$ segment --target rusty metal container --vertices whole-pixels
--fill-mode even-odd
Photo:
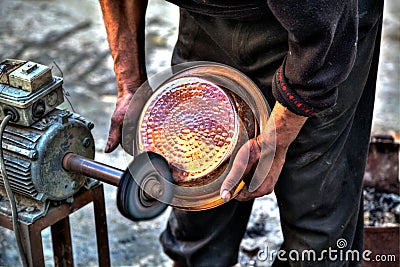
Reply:
[[[399,248],[400,244],[399,237],[399,233],[400,229],[399,226],[383,227],[367,226],[364,230],[364,251],[369,250],[373,253],[367,257],[372,261],[364,261],[362,266],[365,267],[373,266],[374,267],[399,267]]]
[[[369,154],[364,179],[364,187],[374,188],[379,192],[399,195],[399,143],[395,141],[393,137],[389,136],[379,135],[371,138]],[[364,251],[368,250],[372,252],[368,257],[370,261],[363,261],[363,267],[377,267],[381,266],[388,267],[394,266],[396,267],[400,266],[399,254],[400,246],[399,236],[400,230],[399,224],[387,226],[370,226],[366,225],[364,229]]]

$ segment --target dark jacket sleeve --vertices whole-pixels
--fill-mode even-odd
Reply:
[[[356,1],[339,0],[301,1],[293,1],[269,0],[268,4],[273,13],[288,32],[288,41],[289,49],[286,59],[275,75],[273,82],[273,92],[276,99],[294,113],[305,116],[312,116],[323,110],[335,105],[338,92],[337,86],[346,79],[352,68],[356,56],[357,30],[358,26]]]

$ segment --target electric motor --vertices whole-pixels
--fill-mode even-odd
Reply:
[[[66,200],[75,194],[86,182],[86,177],[79,174],[66,172],[63,168],[61,162],[66,153],[71,153],[94,159],[94,142],[91,131],[94,125],[77,114],[57,109],[58,105],[64,102],[62,84],[64,79],[52,75],[51,69],[44,65],[29,61],[7,59],[0,63],[0,119],[2,120],[9,114],[11,119],[4,132],[2,145],[4,161],[12,190],[20,196],[43,202],[47,200]],[[0,192],[4,187],[4,179],[0,179]]]
[[[13,191],[19,194],[39,201],[52,200],[64,200],[74,195],[85,183],[86,177],[82,175],[65,171],[62,167],[62,160],[66,153],[74,153],[92,159],[94,158],[94,141],[90,129],[93,128],[93,124],[76,114],[55,109],[39,121],[28,127],[12,124],[7,126],[3,135],[3,144],[4,158],[6,169]],[[0,179],[0,185],[4,187],[3,179]]]

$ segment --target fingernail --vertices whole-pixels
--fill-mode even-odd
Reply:
[[[227,202],[230,200],[231,196],[230,192],[228,190],[224,190],[221,195],[222,200],[226,203]]]
[[[110,146],[111,145],[107,144],[105,150],[106,153],[109,152],[110,148]]]

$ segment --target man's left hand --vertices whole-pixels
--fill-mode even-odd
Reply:
[[[260,135],[246,142],[239,150],[235,158],[231,169],[221,187],[220,192],[221,197],[225,202],[231,199],[236,187],[246,174],[250,174],[250,171],[254,171],[251,180],[240,192],[235,198],[240,201],[245,201],[269,194],[273,191],[284,164],[286,156],[289,146],[297,136],[302,127],[307,119],[307,117],[297,115],[288,110],[277,102],[273,110],[266,126]]]

